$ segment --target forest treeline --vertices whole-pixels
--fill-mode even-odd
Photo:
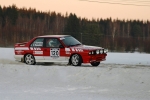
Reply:
[[[125,20],[113,19],[109,18],[103,19],[102,18],[89,20],[90,19],[78,17],[77,18],[76,14],[71,13],[63,15],[60,13],[56,13],[55,11],[49,12],[51,11],[45,12],[35,10],[37,9],[29,8],[30,9],[24,8],[17,8],[16,5],[12,5],[7,7],[1,7],[0,5],[0,46],[3,47],[13,47],[15,43],[28,41],[34,37],[37,36],[41,35],[60,34],[66,34],[74,36],[76,38],[84,44],[91,45],[99,46],[110,49],[108,50],[111,51],[118,51],[122,52],[126,51],[128,52],[137,50],[140,52],[145,52],[150,53],[150,21],[136,20]]]

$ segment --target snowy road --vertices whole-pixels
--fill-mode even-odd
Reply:
[[[150,98],[150,59],[149,61],[150,56],[149,54],[145,54],[133,53],[135,54],[127,53],[109,53],[106,61],[102,63],[97,67],[92,67],[89,65],[82,65],[81,67],[67,66],[64,64],[57,64],[43,65],[39,64],[37,65],[31,66],[15,61],[13,57],[13,48],[0,48],[0,100],[149,100]]]

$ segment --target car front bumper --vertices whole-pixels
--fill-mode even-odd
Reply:
[[[106,59],[107,54],[101,54],[97,55],[89,55],[84,57],[83,59],[83,63],[99,62],[107,60]]]

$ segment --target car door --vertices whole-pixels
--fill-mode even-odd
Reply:
[[[68,62],[68,57],[66,57],[66,54],[64,46],[63,46],[58,38],[46,38],[45,41],[44,57],[44,58],[46,62]]]
[[[44,46],[44,38],[38,38],[36,39],[32,42],[30,46],[30,50],[34,56],[37,62],[41,61],[39,60],[44,60],[43,54]]]

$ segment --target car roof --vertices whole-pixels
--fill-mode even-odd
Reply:
[[[61,38],[59,37],[71,36],[69,35],[44,35],[40,36],[37,37],[54,37]]]

